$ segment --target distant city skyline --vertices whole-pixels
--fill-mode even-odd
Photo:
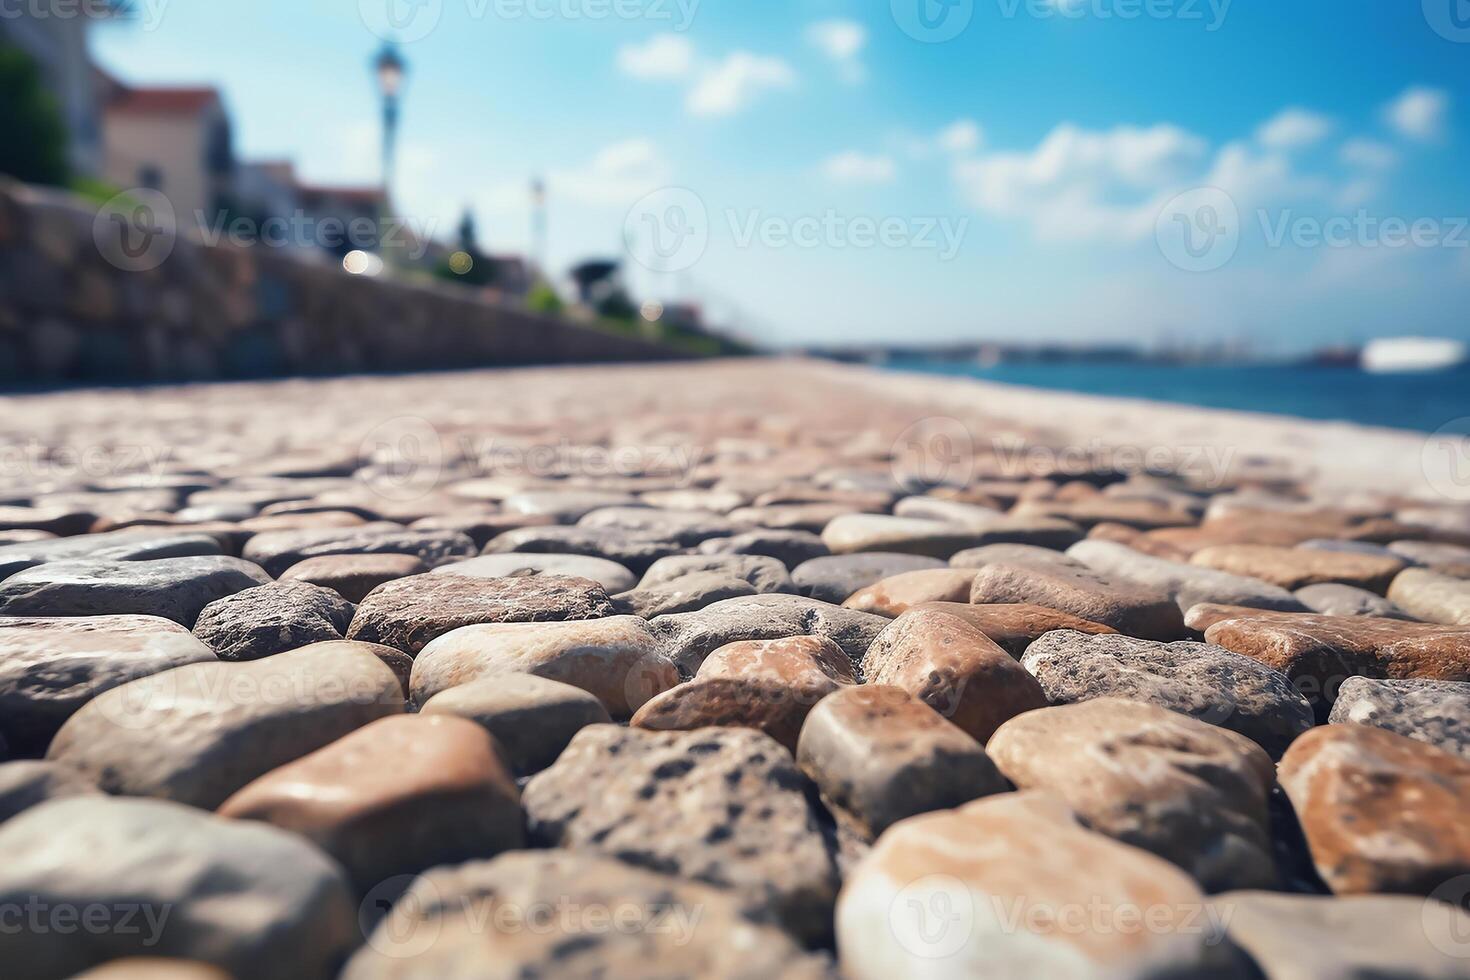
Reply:
[[[549,264],[558,272],[580,257],[622,255],[626,232],[633,235],[628,279],[645,298],[700,300],[763,343],[775,345],[1041,340],[1145,343],[1248,339],[1260,350],[1293,350],[1402,333],[1470,337],[1470,179],[1464,172],[1470,37],[1434,4],[1246,4],[1217,0],[960,0],[919,19],[919,0],[877,5],[831,0],[621,0],[364,0],[327,5],[231,4],[152,3],[136,24],[108,26],[93,36],[100,63],[133,83],[218,83],[226,96],[241,160],[293,157],[308,181],[374,183],[379,177],[379,115],[369,63],[386,36],[399,38],[408,66],[395,190],[402,211],[448,240],[469,205],[489,250],[532,252],[531,179],[547,183]]]

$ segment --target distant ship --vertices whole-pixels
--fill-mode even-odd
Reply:
[[[1365,345],[1361,357],[1361,366],[1366,371],[1376,373],[1400,373],[1441,371],[1460,366],[1470,361],[1470,350],[1464,342],[1447,339],[1406,337],[1375,340]]]

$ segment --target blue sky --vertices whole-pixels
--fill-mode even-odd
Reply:
[[[154,83],[217,82],[225,91],[244,158],[292,156],[311,180],[369,182],[377,178],[377,104],[368,66],[394,2],[412,72],[405,96],[398,198],[402,212],[450,235],[464,206],[474,207],[487,246],[522,251],[530,241],[528,181],[539,174],[550,184],[550,264],[623,250],[628,227],[699,228],[693,245],[650,270],[636,236],[629,278],[643,295],[699,299],[761,341],[774,344],[985,339],[1177,340],[1248,339],[1268,352],[1398,333],[1470,336],[1470,177],[1465,168],[1470,66],[1470,10],[1464,0],[743,0],[417,0],[149,0],[143,23],[97,31],[98,58],[125,79]]]

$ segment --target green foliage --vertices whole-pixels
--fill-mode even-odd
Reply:
[[[639,310],[637,306],[624,290],[620,288],[612,291],[594,306],[596,314],[605,319],[632,322],[639,318]]]
[[[531,312],[554,316],[561,315],[564,311],[564,304],[557,292],[550,286],[543,282],[538,282],[531,290],[526,300],[527,307]]]
[[[747,345],[721,336],[697,332],[662,322],[647,322],[640,317],[631,319],[600,317],[595,322],[596,328],[608,333],[634,337],[653,342],[684,353],[696,356],[744,356],[753,352]]]
[[[0,172],[27,182],[63,186],[68,182],[67,132],[54,100],[43,87],[39,71],[29,57],[17,48],[0,42],[0,135]]]
[[[492,260],[480,255],[473,255],[472,260],[473,264],[469,270],[463,273],[457,272],[452,268],[450,260],[441,261],[434,268],[434,276],[439,279],[470,287],[483,287],[495,285],[498,273],[497,264]]]
[[[95,178],[78,176],[71,179],[68,184],[70,190],[90,203],[100,205],[110,201],[122,193],[122,189],[105,181]]]

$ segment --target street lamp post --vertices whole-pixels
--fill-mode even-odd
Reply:
[[[546,277],[546,241],[547,233],[546,210],[547,189],[545,181],[538,177],[533,179],[530,190],[532,214],[532,259],[541,275]]]
[[[383,106],[383,136],[382,181],[385,199],[390,195],[394,166],[394,156],[399,116],[399,98],[406,73],[406,66],[395,45],[388,41],[375,60],[374,67]]]

